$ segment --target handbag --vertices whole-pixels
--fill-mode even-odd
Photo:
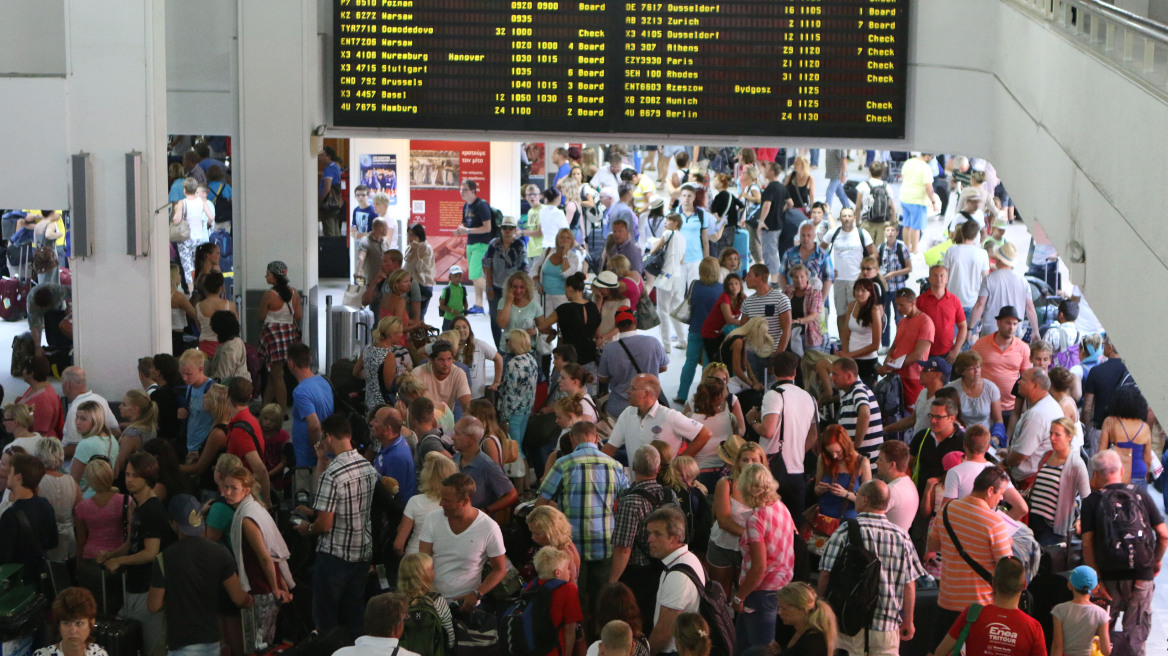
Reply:
[[[245,653],[263,654],[274,642],[277,620],[280,608],[275,594],[263,594],[253,596],[253,605],[241,610],[242,627]]]
[[[690,285],[684,298],[680,304],[670,313],[670,316],[684,324],[689,324],[692,318],[691,295],[696,281],[690,283]]]
[[[646,273],[655,276],[659,276],[662,274],[666,256],[673,235],[673,231],[667,238],[664,245],[659,249],[651,254],[645,259],[643,268]]]
[[[639,298],[635,313],[637,330],[649,330],[660,325],[660,319],[657,312],[657,307],[648,294],[644,293]]]
[[[169,226],[169,241],[175,243],[180,243],[190,240],[191,235],[189,222],[184,219],[180,223],[176,224],[172,221]]]
[[[339,186],[333,185],[323,198],[320,200],[319,209],[328,212],[335,212],[341,209],[343,205]]]
[[[362,300],[363,296],[367,289],[366,285],[360,284],[348,284],[343,295],[342,305],[358,309],[364,307]]]

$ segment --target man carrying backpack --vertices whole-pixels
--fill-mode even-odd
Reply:
[[[1123,655],[1142,654],[1151,628],[1153,581],[1161,568],[1161,561],[1168,546],[1168,528],[1154,502],[1145,490],[1123,482],[1122,462],[1114,449],[1100,450],[1091,459],[1093,477],[1091,487],[1096,491],[1083,501],[1081,520],[1084,563],[1099,572],[1100,585],[1096,593],[1110,605],[1113,653]],[[1123,631],[1116,631],[1116,618],[1123,613]]]
[[[859,183],[856,188],[857,197],[855,202],[861,209],[861,228],[871,236],[873,242],[881,242],[885,226],[895,225],[897,220],[897,208],[891,197],[888,185],[883,178],[886,170],[884,162],[876,161],[869,166],[870,178],[866,181]]]
[[[916,593],[914,581],[925,573],[908,533],[885,517],[891,495],[884,481],[874,479],[860,486],[856,496],[857,518],[841,525],[827,542],[820,566],[818,593],[830,602],[840,623],[839,647],[852,656],[897,656],[901,640],[911,640],[916,632],[913,622]],[[852,544],[851,537],[856,534],[852,523],[857,523],[862,544]]]
[[[685,542],[686,525],[684,516],[677,507],[666,506],[653,512],[646,520],[650,553],[654,559],[661,562],[665,570],[661,575],[653,611],[653,629],[649,636],[650,654],[669,654],[678,652],[673,636],[674,623],[681,614],[699,612],[706,578],[699,558],[689,550]]]

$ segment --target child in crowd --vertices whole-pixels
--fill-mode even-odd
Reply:
[[[1005,218],[995,219],[992,225],[992,230],[991,235],[984,240],[983,247],[988,251],[992,253],[995,248],[1002,246],[1005,242],[1005,233],[1009,223]]]
[[[712,646],[709,624],[697,613],[684,613],[678,616],[674,626],[673,636],[677,647],[679,656],[709,656]]]
[[[1100,652],[1106,656],[1112,652],[1109,633],[1109,615],[1106,610],[1091,602],[1091,592],[1098,586],[1098,576],[1094,569],[1083,564],[1072,570],[1068,586],[1074,594],[1073,600],[1056,605],[1052,611],[1053,623],[1053,639],[1051,647],[1051,656],[1090,656],[1093,643],[1097,638]]]
[[[544,546],[535,554],[534,563],[538,579],[528,584],[529,588],[555,585],[552,589],[550,615],[553,625],[559,628],[560,642],[559,650],[552,653],[565,653],[567,642],[576,640],[576,628],[583,618],[576,584],[568,582],[571,577],[571,559],[568,553],[551,546]]]
[[[612,620],[605,625],[601,632],[600,639],[595,645],[596,649],[590,648],[588,654],[590,656],[595,652],[599,656],[633,656],[635,643],[632,629],[629,624],[621,620]]]
[[[276,403],[272,403],[263,407],[258,418],[263,435],[264,447],[263,461],[268,469],[272,491],[284,490],[286,485],[285,472],[292,469],[287,465],[292,459],[287,451],[290,443],[290,435],[282,428],[284,413],[280,405]]]
[[[418,552],[409,554],[402,558],[398,573],[398,590],[408,601],[410,620],[406,622],[406,627],[401,637],[402,649],[422,650],[418,653],[435,653],[434,640],[445,639],[445,653],[452,653],[455,645],[455,635],[451,611],[446,601],[434,588],[433,562],[430,555]],[[426,628],[428,623],[416,619],[431,614],[436,615],[445,637],[438,637],[431,635],[416,635],[417,630]]]
[[[455,319],[466,315],[467,305],[466,289],[462,286],[463,272],[461,266],[455,265],[449,269],[449,281],[447,286],[440,296],[439,301],[439,307],[443,317],[442,330],[447,331],[452,327]]]
[[[352,213],[353,239],[359,239],[363,237],[371,231],[372,222],[376,215],[375,211],[369,201],[370,195],[370,188],[363,184],[358,186],[354,190],[354,194],[357,204]]]

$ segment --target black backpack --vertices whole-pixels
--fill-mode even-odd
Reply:
[[[231,200],[222,196],[222,192],[226,187],[226,183],[220,182],[220,186],[218,191],[212,190],[214,197],[213,202],[215,214],[214,223],[231,223],[233,218],[233,208]],[[232,254],[228,252],[223,254],[228,255]]]
[[[666,569],[666,573],[679,572],[687,576],[698,591],[700,599],[698,612],[707,623],[710,629],[711,647],[709,656],[731,656],[735,651],[736,628],[725,592],[719,583],[709,578],[703,586],[692,567],[684,563],[680,563]]]
[[[887,183],[873,186],[870,182],[869,186],[872,203],[867,214],[863,219],[872,222],[883,222],[888,221],[891,217],[891,200]]]
[[[1108,569],[1137,569],[1151,566],[1155,556],[1156,535],[1145,510],[1142,497],[1133,485],[1128,484],[1121,488],[1105,488],[1100,491],[1101,498],[1099,507],[1102,539],[1101,557]]]
[[[561,579],[551,579],[538,586],[536,581],[531,581],[522,591],[518,600],[507,608],[502,619],[500,641],[506,648],[506,653],[512,656],[543,656],[553,651],[559,652],[559,634],[561,627],[554,624],[551,617],[552,596],[555,590],[565,584]]]
[[[490,208],[491,216],[491,230],[490,235],[492,239],[499,238],[501,235],[501,227],[504,217],[502,210],[492,207]]]
[[[845,521],[848,533],[848,545],[834,562],[826,592],[826,599],[836,613],[839,629],[842,634],[853,636],[870,626],[879,602],[881,578],[881,564],[876,553],[865,546],[858,520],[853,519]]]

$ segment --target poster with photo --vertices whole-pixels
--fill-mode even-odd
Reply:
[[[385,193],[389,198],[389,204],[392,206],[397,204],[397,154],[365,154],[360,157],[360,184],[367,186],[373,195],[379,192]]]
[[[409,224],[423,224],[427,234],[427,243],[434,249],[436,282],[447,282],[449,268],[457,264],[467,271],[466,252],[466,237],[452,234],[462,223],[463,201],[459,192],[461,183],[466,180],[474,180],[478,187],[478,197],[489,202],[490,143],[485,142],[422,141],[411,141],[409,174],[411,206]]]

